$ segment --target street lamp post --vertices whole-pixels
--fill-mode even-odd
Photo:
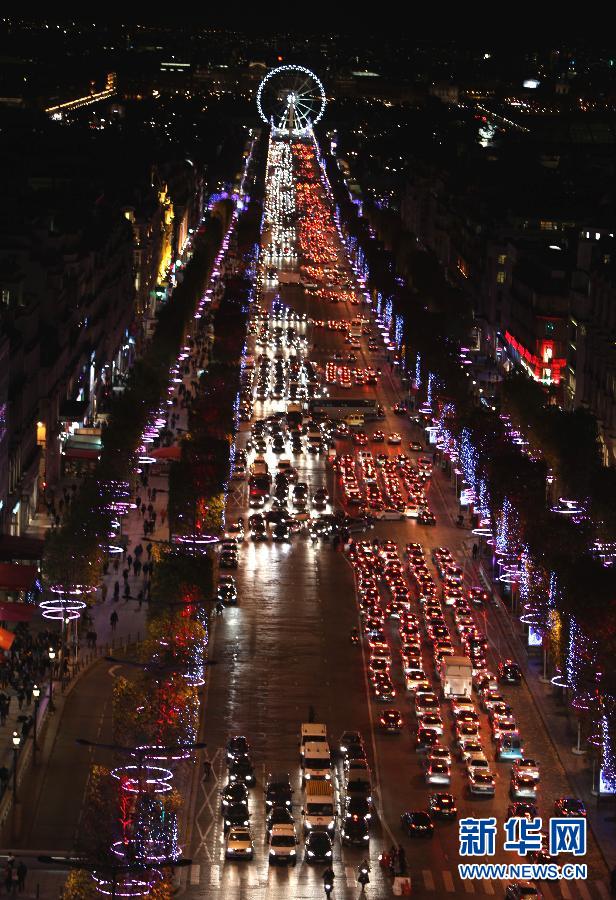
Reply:
[[[13,812],[15,811],[17,802],[17,770],[19,750],[21,742],[21,738],[18,732],[14,731],[12,736],[13,748]]]
[[[50,664],[49,670],[50,672],[49,695],[49,712],[53,712],[55,708],[53,701],[53,675],[54,661],[56,656],[56,652],[54,648],[50,646],[48,653]]]
[[[36,763],[37,741],[37,729],[38,711],[41,691],[37,684],[34,684],[32,690],[32,695],[34,699],[35,706],[33,724],[33,762]]]

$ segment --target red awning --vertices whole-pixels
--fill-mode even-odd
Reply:
[[[69,459],[81,459],[96,460],[100,457],[101,449],[93,449],[73,447],[69,447],[62,452],[64,456]]]
[[[181,449],[179,445],[173,445],[171,446],[158,448],[148,452],[151,457],[161,460],[180,460],[181,456]]]
[[[38,571],[37,567],[10,563],[0,563],[0,590],[11,591],[22,591],[29,590],[33,585],[35,580],[38,576]]]
[[[15,622],[29,622],[32,618],[37,610],[36,606],[32,604],[20,603],[19,602],[0,602],[0,621]]]

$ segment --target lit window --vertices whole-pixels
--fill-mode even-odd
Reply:
[[[504,270],[499,270],[497,274],[497,283],[500,284],[504,284],[506,279],[506,274]]]
[[[500,254],[498,257],[498,264],[503,266],[506,262],[507,258],[506,254]]]

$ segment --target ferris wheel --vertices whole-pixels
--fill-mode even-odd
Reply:
[[[266,74],[258,88],[256,97],[259,114],[265,123],[271,126],[272,130],[282,136],[299,136],[307,134],[322,117],[326,103],[325,91],[321,82],[313,72],[302,66],[289,64],[277,67]]]

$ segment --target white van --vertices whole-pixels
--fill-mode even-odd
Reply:
[[[327,742],[318,741],[316,742],[306,742],[303,747],[302,762],[302,783],[312,780],[324,780],[331,781],[331,754],[329,746]]]
[[[320,723],[302,723],[300,730],[300,756],[304,756],[304,746],[308,743],[323,743],[327,744],[327,729],[325,725]]]

